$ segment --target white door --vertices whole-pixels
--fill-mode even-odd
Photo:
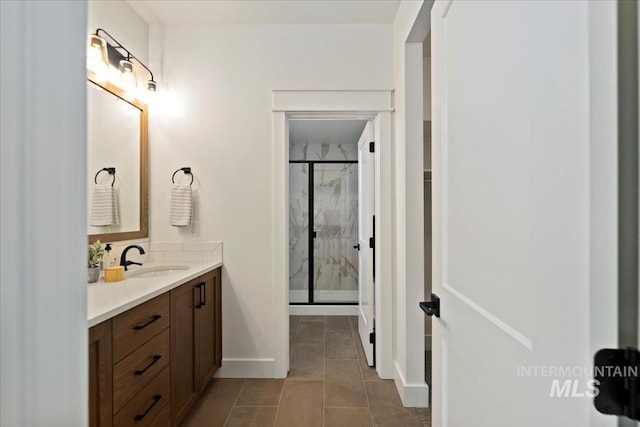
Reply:
[[[369,337],[374,331],[374,315],[375,311],[373,265],[373,250],[370,246],[370,238],[374,237],[373,233],[374,227],[373,221],[375,201],[374,196],[375,192],[374,183],[374,155],[370,150],[370,142],[373,142],[373,123],[368,121],[358,143],[358,198],[359,202],[358,217],[358,243],[359,247],[358,264],[359,280],[358,287],[359,291],[358,324],[359,334],[369,366],[373,366],[375,358],[375,348]]]
[[[595,107],[615,97],[615,74],[610,72],[614,62],[598,61],[593,43],[605,45],[615,38],[615,2],[547,1],[436,1],[432,9],[433,213],[434,262],[433,292],[440,297],[440,318],[433,318],[433,427],[576,427],[611,424],[612,420],[594,414],[589,368],[593,357],[593,331],[612,323],[612,306],[607,299],[599,311],[592,294],[615,295],[615,273],[595,277],[600,260],[615,260],[615,240],[610,218],[601,218],[596,213],[608,209],[597,200],[602,194],[593,189],[604,184],[604,198],[615,204],[615,164],[610,157],[616,134],[602,147],[602,134],[594,131],[615,120],[615,101],[599,113]],[[604,28],[602,39],[595,31]],[[615,347],[615,335],[608,345]]]

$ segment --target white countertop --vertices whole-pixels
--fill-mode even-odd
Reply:
[[[210,271],[222,266],[222,262],[207,261],[203,262],[146,262],[141,268],[145,269],[173,265],[189,266],[188,270],[179,270],[157,277],[142,278],[130,277],[122,281],[106,283],[102,280],[88,285],[88,295],[87,299],[88,313],[88,327],[94,326],[128,310]],[[135,271],[136,268],[130,267],[130,271]]]

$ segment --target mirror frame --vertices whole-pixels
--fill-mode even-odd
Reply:
[[[127,240],[148,238],[148,106],[138,99],[127,96],[125,92],[110,82],[100,82],[92,71],[87,70],[87,78],[88,82],[100,87],[104,90],[139,109],[141,111],[140,118],[140,209],[139,230],[110,233],[94,234],[88,235],[88,240],[90,244],[99,239],[103,243]]]

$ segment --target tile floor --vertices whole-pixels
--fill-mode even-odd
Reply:
[[[430,409],[404,408],[392,380],[380,380],[374,369],[367,366],[357,332],[357,318],[338,316],[290,316],[290,371],[287,379],[213,379],[185,422],[184,426],[290,426],[294,427],[373,426],[423,427],[431,425]]]

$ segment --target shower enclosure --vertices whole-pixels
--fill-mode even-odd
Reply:
[[[289,174],[290,224],[289,228],[290,252],[290,304],[358,304],[358,253],[355,246],[358,242],[358,165],[356,160],[291,160]],[[351,158],[342,149],[345,158]]]

